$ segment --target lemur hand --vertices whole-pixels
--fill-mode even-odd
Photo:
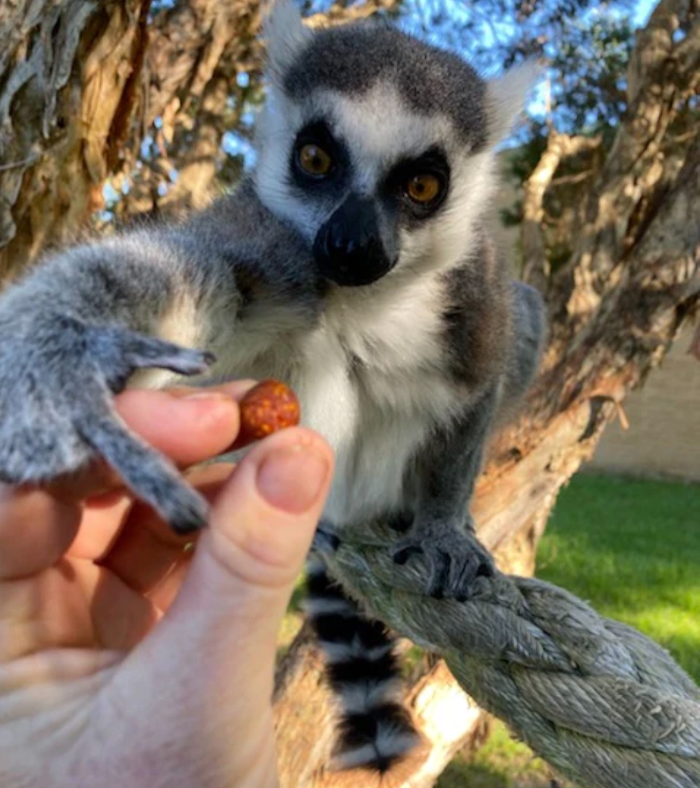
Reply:
[[[31,321],[12,314],[0,315],[0,480],[12,483],[42,483],[79,470],[97,456],[104,458],[118,473],[135,494],[151,505],[179,532],[187,532],[202,526],[206,520],[207,508],[205,501],[183,482],[173,465],[132,433],[113,408],[112,395],[123,388],[129,376],[136,370],[147,367],[165,368],[184,375],[203,373],[209,360],[207,354],[142,335],[120,327],[89,325],[76,318],[56,313],[35,315]]]
[[[393,560],[400,565],[415,558],[419,561],[421,556],[427,563],[429,568],[429,581],[425,590],[426,594],[435,598],[452,598],[463,601],[469,598],[476,578],[482,576],[491,577],[494,572],[493,560],[487,550],[482,546],[471,528],[462,529],[450,523],[416,520],[412,525],[408,535],[397,542],[393,549]]]

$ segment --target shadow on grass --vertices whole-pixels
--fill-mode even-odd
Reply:
[[[293,590],[288,609],[289,612],[298,613],[302,613],[302,604],[305,598],[305,585],[306,579],[304,574],[297,579]]]

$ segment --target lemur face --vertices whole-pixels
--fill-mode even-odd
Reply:
[[[474,222],[486,206],[493,189],[493,147],[520,104],[502,90],[500,95],[460,58],[416,40],[382,24],[366,23],[313,32],[304,27],[290,2],[276,4],[268,27],[269,69],[272,84],[267,106],[259,125],[256,187],[261,200],[275,215],[294,224],[312,246],[320,275],[340,286],[366,286],[400,268],[418,273],[437,269],[454,262],[467,252]]]
[[[316,92],[300,113],[301,125],[295,132],[287,154],[285,181],[288,197],[294,203],[296,215],[304,217],[301,229],[313,243],[314,255],[322,275],[341,286],[353,286],[370,284],[391,271],[409,247],[409,236],[440,221],[449,205],[453,152],[445,147],[445,140],[426,119],[408,112],[393,86],[381,83],[357,96],[350,96],[327,90]]]

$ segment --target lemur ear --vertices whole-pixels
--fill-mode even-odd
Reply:
[[[267,44],[267,54],[268,72],[274,82],[279,83],[289,67],[306,45],[313,34],[311,30],[303,24],[301,14],[292,0],[273,0],[268,6],[267,16],[264,23],[263,34]]]
[[[537,61],[531,60],[512,68],[500,77],[487,82],[486,95],[487,112],[490,141],[495,144],[508,135],[519,116],[523,112],[528,94],[534,86],[543,72],[543,68]]]

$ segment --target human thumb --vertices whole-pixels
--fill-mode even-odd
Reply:
[[[249,732],[269,715],[278,629],[322,511],[332,474],[332,451],[319,436],[308,430],[294,427],[271,436],[255,446],[241,462],[213,505],[209,526],[200,537],[190,571],[176,599],[160,623],[123,664],[119,681],[128,684],[129,695],[143,698],[145,717],[153,717],[153,685],[167,678],[167,687],[160,689],[157,707],[160,731],[166,736],[163,720],[190,721],[192,728],[186,735],[206,744],[209,754],[216,741],[240,740],[240,725]]]
[[[217,632],[217,641],[223,649],[227,640],[235,640],[239,660],[244,648],[251,648],[259,658],[263,638],[267,644],[266,653],[273,658],[279,624],[287,606],[294,582],[300,572],[324,504],[331,476],[332,460],[330,448],[319,436],[309,430],[291,429],[270,437],[255,447],[238,467],[212,508],[209,527],[200,540],[190,572],[171,617],[198,615],[212,637],[215,633],[211,628],[221,626],[224,632]]]

